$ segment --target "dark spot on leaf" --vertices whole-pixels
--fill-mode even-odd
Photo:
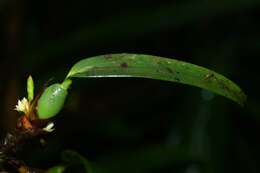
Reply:
[[[166,67],[166,70],[170,73],[174,73],[172,69],[168,67]]]
[[[222,89],[228,91],[226,92],[231,92],[232,91],[229,87],[225,82],[221,80],[217,80],[218,83]]]
[[[209,80],[214,78],[216,76],[212,73],[208,74],[206,74],[204,78],[204,80],[208,81]]]
[[[174,78],[174,79],[179,82],[181,80],[177,77]]]
[[[157,64],[160,65],[161,65],[161,61],[157,61]]]
[[[112,54],[108,54],[103,56],[107,59],[111,59],[113,57]]]
[[[128,64],[124,62],[123,64],[122,62],[120,66],[123,68],[127,68],[128,66]]]

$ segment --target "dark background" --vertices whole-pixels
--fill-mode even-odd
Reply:
[[[67,148],[77,151],[94,163],[97,167],[110,169],[114,173],[205,173],[216,173],[237,172],[256,173],[260,172],[259,161],[260,147],[259,134],[260,130],[259,107],[259,70],[258,58],[260,54],[260,25],[259,20],[260,0],[220,0],[216,1],[202,0],[164,0],[152,2],[147,0],[115,1],[88,1],[84,0],[70,1],[0,0],[0,53],[1,61],[0,66],[1,80],[0,87],[1,119],[0,123],[2,134],[13,129],[18,113],[12,110],[18,99],[26,95],[26,80],[28,75],[32,74],[38,91],[51,77],[53,82],[62,81],[71,66],[79,60],[95,55],[124,52],[150,54],[179,59],[210,68],[226,76],[236,82],[248,94],[248,100],[244,109],[222,97],[200,89],[175,83],[144,79],[81,79],[74,82],[64,109],[55,120],[56,131],[48,136],[46,147],[41,147],[37,141],[27,144],[21,156],[30,165],[42,168],[47,168],[60,162],[60,153]]]

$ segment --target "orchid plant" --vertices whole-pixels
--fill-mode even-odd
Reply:
[[[64,172],[69,164],[65,163],[46,170],[42,170],[31,168],[24,163],[13,158],[11,159],[12,154],[16,152],[15,146],[30,138],[40,135],[52,132],[54,131],[54,124],[53,120],[63,107],[65,101],[74,78],[92,78],[115,77],[132,77],[145,78],[168,81],[182,83],[202,88],[223,96],[232,100],[240,105],[244,105],[246,100],[246,96],[239,86],[224,76],[206,68],[182,61],[150,55],[132,54],[122,53],[124,54],[108,54],[84,59],[78,62],[74,65],[66,76],[63,82],[52,84],[34,97],[34,82],[31,76],[28,77],[27,84],[27,89],[28,97],[20,99],[14,109],[22,114],[17,120],[16,133],[8,135],[5,140],[6,142],[0,147],[0,164],[3,165],[6,163],[16,168],[19,173],[38,173],[42,172],[53,173],[59,173]],[[66,152],[69,156],[77,159],[85,165],[85,171],[92,173],[96,172],[89,168],[88,162],[81,156],[72,152]],[[8,172],[4,166],[1,166],[2,171]]]

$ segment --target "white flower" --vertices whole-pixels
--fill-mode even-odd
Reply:
[[[54,127],[54,123],[52,122],[50,123],[49,123],[46,125],[47,126],[42,129],[47,132],[51,132],[55,130],[53,127]]]
[[[26,114],[29,112],[30,106],[30,105],[27,99],[25,98],[21,99],[23,100],[18,100],[17,106],[16,104],[14,111],[15,110],[19,112],[22,112]]]

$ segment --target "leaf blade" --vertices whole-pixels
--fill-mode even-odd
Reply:
[[[91,163],[85,158],[76,152],[71,150],[67,150],[63,152],[62,155],[63,160],[69,164],[72,165],[82,164],[84,168],[84,172],[91,173],[96,173],[95,169],[93,168]]]
[[[68,74],[66,78],[83,77],[135,77],[162,80],[180,83],[194,86],[209,90],[217,94],[221,95],[230,99],[236,102],[242,106],[246,100],[246,96],[239,86],[224,76],[206,68],[200,66],[185,62],[173,59],[166,58],[150,55],[120,53],[122,54],[112,54],[102,55],[84,59],[76,63],[71,69]]]
[[[63,173],[65,169],[65,167],[63,166],[56,166],[54,167],[53,167],[49,169],[48,169],[47,173]]]

